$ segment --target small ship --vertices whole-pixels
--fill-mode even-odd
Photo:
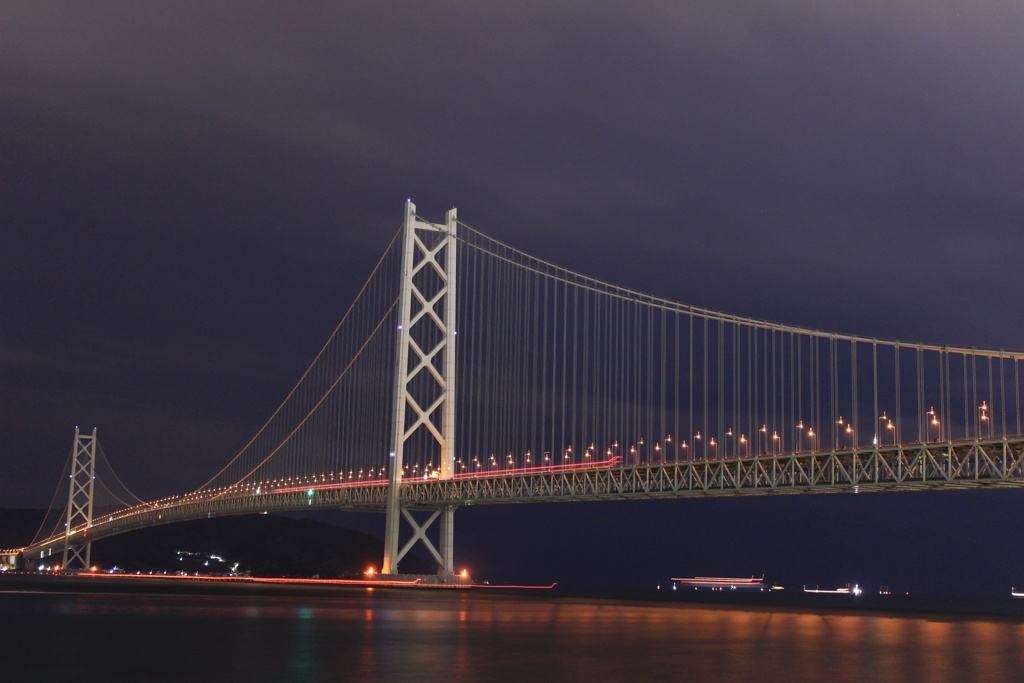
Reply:
[[[781,590],[781,586],[771,586],[767,584],[762,577],[737,578],[729,577],[707,577],[673,578],[673,590],[681,589],[700,591],[729,591],[752,592],[763,592],[769,590]]]
[[[856,583],[851,587],[848,583],[846,586],[833,589],[823,589],[816,587],[810,588],[805,585],[803,587],[803,593],[824,594],[847,594],[857,596],[863,592]]]

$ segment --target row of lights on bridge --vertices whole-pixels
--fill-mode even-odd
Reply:
[[[764,443],[764,453],[782,453],[782,438],[778,431],[763,424],[758,431],[757,445]],[[855,428],[841,414],[836,421],[835,447],[855,445]],[[460,458],[456,462],[457,468],[463,472],[481,471],[486,461],[488,471],[500,468],[497,457],[493,454],[483,460],[475,455],[469,463]],[[816,449],[817,433],[812,426],[806,426],[802,419],[796,424],[797,450],[802,452],[804,438],[810,440],[812,450]],[[694,449],[700,444],[705,444],[705,452],[710,455],[721,445],[713,436],[705,440],[701,431],[696,431],[692,440]],[[896,424],[884,410],[880,419],[882,433],[889,432],[893,446],[899,441]],[[932,436],[931,429],[935,427],[935,438],[941,438],[941,424],[936,410],[932,406],[927,413],[928,439]],[[545,452],[541,463],[534,463],[532,451],[526,450],[523,460],[525,467],[559,464],[552,457],[550,452]],[[750,455],[750,439],[741,432],[736,442],[735,455],[739,456]],[[661,442],[655,442],[654,451],[658,458],[667,455],[673,443],[672,435],[666,435],[664,449]],[[978,409],[980,425],[990,432],[989,408],[984,400]],[[642,437],[628,448],[629,458],[639,461],[645,441]],[[609,459],[618,455],[620,445],[617,439],[604,453]],[[584,453],[584,461],[591,461],[596,454],[595,444],[591,443]],[[563,463],[573,462],[573,447],[571,443],[563,453]],[[691,444],[684,439],[678,443],[680,452],[687,453],[691,450]],[[515,466],[515,456],[510,451],[505,458],[508,470]],[[732,428],[728,428],[723,435],[728,439],[736,438]],[[877,432],[874,445],[882,445]],[[432,470],[433,466],[430,462],[427,467]]]
[[[493,453],[483,461],[475,455],[469,463],[460,458],[456,462],[457,471],[468,473],[515,468],[515,457],[510,451],[506,457],[505,467],[500,469],[497,458]],[[713,436],[705,440],[701,431],[697,431],[692,438],[693,449],[686,439],[679,441],[679,452],[686,454],[703,443],[706,457],[714,457],[720,444]],[[763,424],[758,431],[757,445],[764,443],[764,453],[782,453],[782,438],[777,431]],[[524,455],[524,467],[541,467],[573,463],[573,447],[570,443],[563,453],[561,464],[554,459],[550,452],[545,452],[541,462],[534,463],[532,451],[527,450]],[[339,476],[342,481],[376,481],[386,476],[387,467],[353,470]],[[853,426],[840,415],[836,422],[835,447],[846,445],[841,437],[849,436],[849,446],[854,446],[855,431]],[[797,451],[803,450],[803,438],[811,439],[811,449],[815,450],[817,434],[813,427],[807,427],[801,419],[795,426],[797,430]],[[983,400],[978,410],[979,436],[991,434],[990,406]],[[935,438],[941,438],[941,422],[933,405],[926,414],[928,432],[926,438],[932,438],[931,428],[935,428]],[[884,410],[879,418],[883,432],[890,432],[893,445],[898,442],[897,426]],[[734,454],[738,456],[750,456],[750,440],[742,432],[737,439]],[[674,437],[666,435],[664,449],[661,442],[656,442],[653,449],[656,458],[661,459],[668,456]],[[645,441],[642,437],[628,448],[628,457],[638,463],[641,458]],[[620,445],[616,439],[604,452],[608,459],[618,457]],[[598,450],[592,442],[584,454],[584,462],[592,462]],[[288,477],[268,483],[290,483],[302,481],[309,483],[310,477],[296,478]],[[422,470],[424,477],[436,472],[431,460]],[[336,476],[334,472],[320,475],[319,482],[334,481]],[[420,477],[420,463],[412,463],[413,478]],[[733,429],[728,427],[724,435],[728,440],[736,437]],[[407,463],[403,468],[407,477],[411,466]],[[313,474],[312,481],[317,483],[317,476]]]

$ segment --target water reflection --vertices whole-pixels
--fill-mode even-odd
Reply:
[[[864,614],[713,608],[695,605],[630,603],[596,600],[544,599],[459,593],[427,594],[379,591],[326,598],[287,598],[162,596],[0,596],[0,608],[10,623],[19,623],[7,663],[15,673],[48,658],[51,675],[83,666],[110,673],[106,680],[184,680],[201,661],[208,679],[219,673],[227,680],[331,680],[339,678],[486,680],[594,680],[795,681],[1015,680],[1024,664],[1024,625],[1008,619],[944,619]],[[75,662],[64,662],[46,643],[75,642]]]
[[[312,674],[317,671],[316,662],[316,649],[314,639],[316,635],[316,628],[314,623],[315,613],[314,609],[307,605],[301,605],[295,608],[295,617],[291,620],[294,627],[291,640],[291,649],[288,661],[288,680],[310,680]]]

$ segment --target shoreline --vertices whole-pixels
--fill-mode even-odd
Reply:
[[[549,599],[594,600],[648,604],[652,606],[690,606],[719,609],[873,615],[877,616],[938,619],[977,618],[1024,621],[1024,600],[1010,598],[891,595],[816,595],[799,592],[743,593],[654,591],[622,591],[568,590],[555,586],[500,586],[484,584],[417,584],[406,582],[265,577],[189,577],[141,574],[103,574],[55,575],[16,572],[0,574],[0,594],[157,595],[176,595],[261,598],[292,597],[341,598],[381,591],[397,596],[401,593],[479,595]]]

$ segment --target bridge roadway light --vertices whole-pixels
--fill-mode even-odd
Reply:
[[[926,439],[930,439],[931,426],[936,426],[936,440],[941,439],[941,426],[934,408],[933,405],[926,414],[932,417],[928,422],[926,435]]]

